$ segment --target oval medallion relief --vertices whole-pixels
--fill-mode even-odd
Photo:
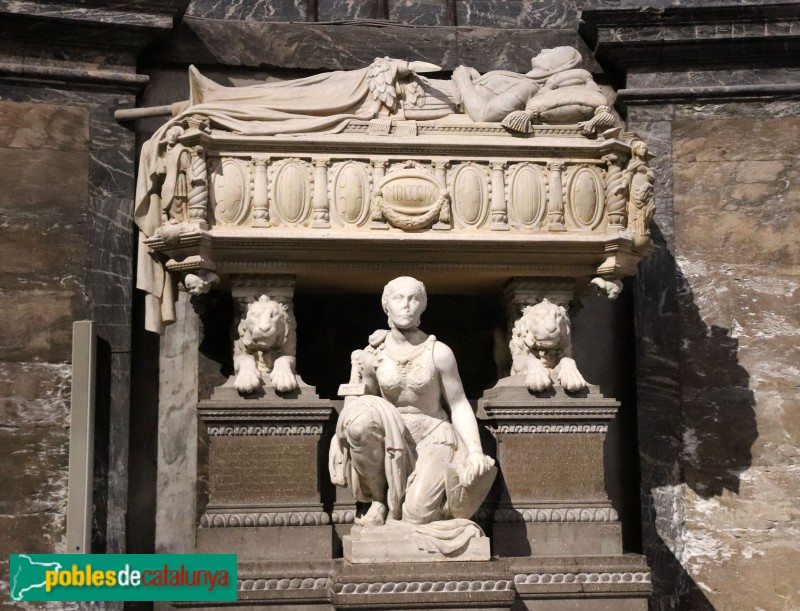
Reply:
[[[369,189],[370,181],[369,174],[363,163],[348,161],[337,165],[334,169],[331,184],[332,199],[335,204],[335,211],[342,224],[359,225],[365,222],[369,212]]]
[[[476,227],[484,222],[488,213],[489,192],[487,175],[484,167],[473,164],[463,164],[454,171],[452,182],[453,206],[453,212],[458,226],[467,227]]]
[[[310,174],[307,164],[297,159],[282,160],[275,164],[274,174],[271,182],[273,202],[275,208],[281,220],[290,225],[298,224],[306,220],[310,207],[311,194],[310,183]]]
[[[428,227],[438,220],[443,203],[442,194],[442,187],[431,173],[419,169],[406,169],[388,174],[377,186],[375,195],[380,203],[380,207],[389,223],[393,226],[407,230],[423,229]]]
[[[210,173],[211,183],[210,196],[216,222],[220,224],[241,224],[248,214],[250,194],[248,170],[245,164],[238,160],[226,158],[218,161],[212,168]]]
[[[587,230],[596,229],[603,217],[604,199],[603,182],[602,177],[597,169],[586,167],[581,167],[572,172],[567,183],[567,208],[570,218],[577,227]]]
[[[533,228],[541,225],[544,220],[546,212],[546,192],[545,183],[541,169],[535,165],[526,163],[514,166],[510,173],[508,193],[509,191],[510,201],[508,206],[512,224],[521,226],[525,228]]]

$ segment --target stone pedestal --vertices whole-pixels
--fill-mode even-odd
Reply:
[[[333,412],[332,402],[317,397],[314,388],[300,383],[300,388],[290,393],[277,395],[269,388],[264,389],[261,398],[244,399],[231,387],[218,388],[210,400],[200,402],[198,412],[206,438],[207,456],[202,461],[207,479],[207,500],[197,533],[197,552],[238,553],[240,560],[300,560],[329,559],[332,554],[333,536],[330,515],[324,511],[320,495],[320,468],[327,453],[321,442],[323,427]]]
[[[537,394],[529,392],[522,377],[513,376],[502,380],[479,401],[479,416],[497,439],[497,457],[502,479],[499,502],[493,513],[493,553],[502,557],[622,554],[621,530],[616,511],[612,508],[605,490],[603,463],[603,446],[608,424],[616,415],[618,403],[602,396],[597,388],[591,386],[585,391],[568,395],[559,387]]]
[[[490,557],[490,542],[488,537],[472,538],[467,547],[456,555],[449,556],[436,551],[427,551],[419,548],[409,527],[401,523],[388,523],[381,526],[364,527],[356,526],[352,528],[351,533],[343,538],[344,558],[348,561],[356,564],[385,563],[407,563],[457,561],[488,561]]]

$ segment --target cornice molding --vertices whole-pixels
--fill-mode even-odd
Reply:
[[[659,67],[707,68],[714,65],[763,67],[767,65],[776,66],[800,66],[800,4],[776,4],[769,6],[676,7],[649,10],[631,9],[603,9],[582,11],[579,32],[595,55],[596,59],[606,72],[621,77],[631,68],[648,66]]]

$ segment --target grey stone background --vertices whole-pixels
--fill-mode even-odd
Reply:
[[[623,418],[608,444],[611,493],[626,524],[628,550],[645,552],[654,575],[653,609],[800,609],[800,451],[800,278],[798,158],[800,135],[800,17],[797,3],[701,0],[370,0],[98,1],[0,2],[0,150],[5,179],[0,194],[0,298],[5,314],[0,344],[0,607],[24,608],[7,602],[9,553],[64,551],[71,320],[90,318],[100,321],[99,399],[93,546],[99,551],[178,550],[191,530],[195,505],[174,474],[194,462],[194,446],[177,443],[188,410],[158,414],[159,340],[143,332],[138,297],[132,286],[135,240],[131,221],[136,146],[159,121],[119,126],[111,117],[115,107],[169,103],[186,97],[186,66],[193,62],[222,83],[239,84],[363,66],[379,54],[427,60],[450,70],[463,63],[480,69],[526,70],[530,57],[543,47],[577,45],[599,81],[618,89],[618,111],[650,145],[658,178],[658,213],[652,230],[662,249],[643,265],[620,307],[588,306],[589,314],[613,322],[615,366],[595,371],[607,392],[623,399]],[[586,309],[575,326],[584,355],[604,350],[590,333]],[[200,354],[200,371],[219,376],[217,363]]]

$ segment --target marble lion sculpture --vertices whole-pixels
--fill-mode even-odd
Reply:
[[[570,321],[564,307],[544,299],[539,303],[524,308],[521,316],[514,325],[510,347],[513,360],[511,375],[525,375],[525,385],[533,392],[540,392],[552,386],[555,379],[566,391],[574,392],[586,388],[587,384],[571,356]]]
[[[234,367],[235,373],[234,386],[242,394],[252,393],[266,383],[279,393],[292,391],[298,387],[295,368],[296,336],[296,324],[293,314],[287,305],[262,294],[255,302],[249,304],[247,310],[238,327],[238,337],[234,345]]]

